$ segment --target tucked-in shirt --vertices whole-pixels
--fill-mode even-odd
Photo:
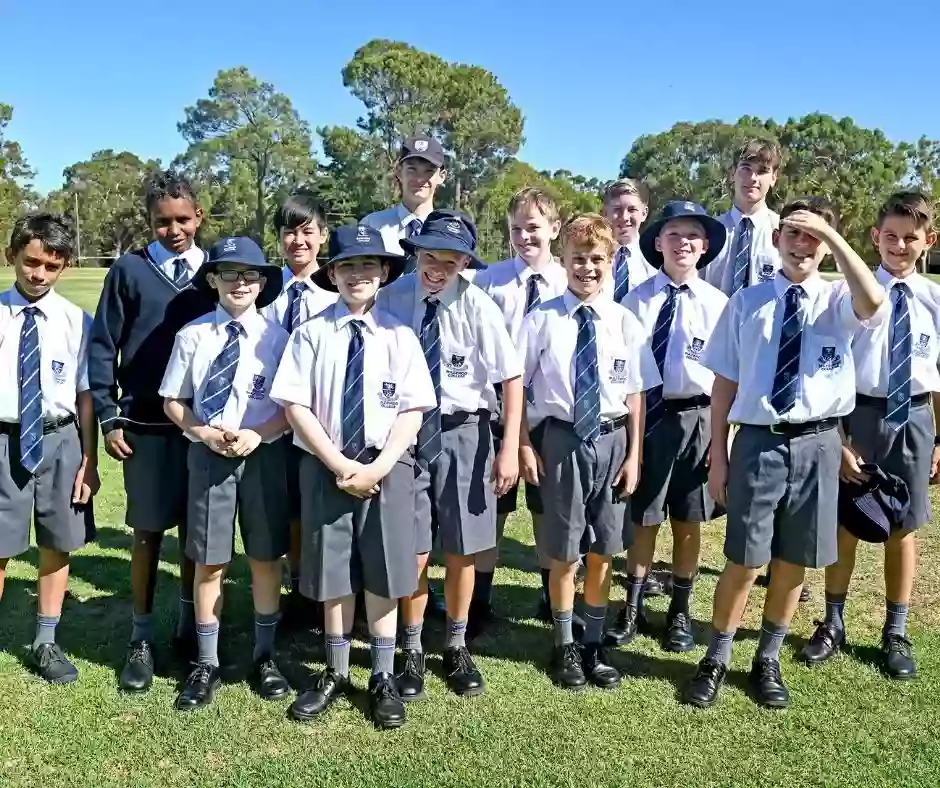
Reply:
[[[19,417],[19,347],[24,318],[23,309],[28,306],[34,306],[40,311],[34,316],[39,336],[40,360],[40,376],[43,417],[47,419],[63,418],[77,413],[76,394],[89,390],[88,373],[88,343],[93,319],[79,307],[51,290],[38,301],[28,302],[15,287],[0,293],[0,372],[5,383],[0,388],[0,421],[18,423]]]
[[[223,307],[218,306],[214,311],[189,323],[178,332],[172,353],[159,392],[162,397],[192,400],[192,409],[197,419],[211,426],[238,429],[256,429],[277,415],[280,407],[270,396],[272,382],[288,339],[288,333],[281,327],[262,317],[253,306],[236,320]],[[242,331],[239,341],[239,358],[230,395],[222,412],[208,422],[201,404],[212,364],[222,351],[229,337],[226,326],[234,320],[241,325]],[[272,436],[269,442],[280,436]]]
[[[296,278],[288,266],[284,266],[282,270],[283,280],[282,292],[274,302],[260,310],[261,315],[283,327],[290,301],[289,287],[297,281],[303,281],[307,286],[302,292],[300,303],[300,323],[305,322],[336,302],[338,294],[319,287],[308,277],[302,280]]]
[[[171,282],[175,281],[175,260],[182,260],[188,274],[187,281],[191,278],[205,261],[206,255],[202,249],[194,245],[179,255],[173,254],[158,242],[154,241],[147,246],[147,254],[157,267]]]
[[[497,403],[494,384],[522,376],[522,365],[519,354],[506,329],[504,319],[496,303],[478,287],[462,277],[457,277],[440,292],[430,297],[423,289],[416,275],[409,273],[379,291],[379,305],[410,326],[419,337],[422,322],[426,313],[428,296],[439,302],[437,313],[441,346],[441,410],[444,415],[462,411],[474,412],[483,408],[495,412]]]
[[[412,329],[378,306],[361,316],[351,315],[345,302],[340,300],[293,332],[275,379],[271,394],[280,405],[297,404],[309,407],[337,447],[344,446],[342,405],[352,320],[362,321],[364,380],[363,384],[365,445],[380,450],[384,447],[398,414],[410,410],[429,410],[437,405],[433,383],[419,343]],[[295,431],[294,444],[311,451]]]
[[[779,254],[773,243],[773,232],[779,228],[779,215],[765,206],[749,216],[753,224],[750,247],[751,252],[750,265],[747,282],[749,286],[771,281],[781,266]],[[725,225],[727,232],[726,243],[718,256],[707,265],[702,273],[703,279],[729,296],[732,294],[734,278],[735,256],[740,229],[741,221],[744,216],[736,206],[730,211],[716,218]]]
[[[404,251],[400,245],[400,241],[406,237],[409,223],[415,219],[422,220],[415,214],[410,212],[404,204],[400,203],[389,208],[371,213],[361,219],[360,223],[373,228],[379,231],[387,252],[403,255]]]
[[[669,336],[663,370],[663,398],[668,399],[679,399],[711,394],[714,374],[700,363],[701,355],[728,300],[722,292],[696,277],[683,283],[690,289],[676,294],[676,310]],[[661,271],[629,292],[622,303],[637,317],[644,330],[647,341],[651,342],[660,311],[668,296],[668,288],[679,287],[664,273]]]
[[[628,245],[629,255],[627,259],[629,291],[656,274],[657,270],[645,258],[640,248],[638,237],[632,244]],[[617,260],[622,247],[618,247],[614,253],[610,276],[605,282],[599,295],[612,300],[615,293]]]
[[[853,361],[852,338],[859,328],[876,326],[884,317],[884,309],[865,322],[855,315],[850,293],[841,282],[826,282],[817,274],[800,284],[806,294],[801,300],[805,317],[802,330],[800,362],[795,406],[788,412],[779,416],[770,404],[776,370],[779,342],[785,307],[785,295],[792,283],[779,271],[772,281],[743,289],[731,297],[703,353],[702,363],[715,373],[738,384],[738,389],[729,417],[730,422],[765,426],[783,422],[799,423],[846,415],[855,407],[855,366]]]
[[[491,297],[504,316],[507,329],[514,342],[518,342],[521,332],[528,294],[528,282],[531,277],[537,275],[542,278],[537,285],[541,304],[563,294],[567,288],[567,275],[563,265],[552,260],[543,265],[539,270],[532,268],[517,257],[492,264],[478,272],[473,282]]]
[[[524,365],[524,381],[529,390],[528,417],[530,424],[548,417],[572,422],[575,402],[574,388],[577,341],[579,326],[575,313],[585,303],[567,289],[564,294],[534,309],[524,320],[521,343]],[[619,304],[599,297],[586,305],[592,309],[596,340],[601,420],[615,419],[628,413],[626,397],[659,385],[661,379],[644,331],[635,315]]]
[[[908,303],[912,338],[911,393],[915,395],[940,390],[940,373],[938,369],[938,354],[940,350],[940,286],[916,272],[903,279],[897,279],[883,267],[879,267],[875,277],[888,293],[880,311],[883,321],[870,330],[861,329],[856,332],[852,344],[856,367],[857,392],[864,395],[883,398],[887,396],[891,328],[893,315],[893,288],[902,282],[909,288]]]

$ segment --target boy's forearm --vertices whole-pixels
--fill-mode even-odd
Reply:
[[[932,392],[931,395],[932,406],[934,418],[934,428],[935,436],[940,433],[940,392]]]
[[[848,243],[839,233],[833,231],[827,240],[838,268],[842,273],[851,294],[854,311],[859,318],[866,320],[874,316],[885,300],[885,292],[867,265]]]
[[[372,465],[378,476],[382,479],[389,474],[394,466],[404,454],[414,443],[420,429],[423,418],[423,411],[415,410],[400,412],[394,422],[384,447],[377,458],[373,461]]]
[[[517,377],[503,383],[503,402],[504,424],[501,452],[517,453],[520,445],[520,434],[524,405],[524,390],[521,377]]]
[[[643,431],[645,416],[645,394],[641,392],[628,395],[626,399],[626,404],[629,409],[627,426],[629,435],[627,458],[632,459],[638,458],[641,454],[644,435]]]
[[[77,406],[79,427],[84,463],[97,463],[97,437],[98,433],[93,399],[90,391],[84,391],[77,394]]]
[[[195,415],[191,408],[182,400],[167,397],[164,400],[164,411],[169,419],[181,429],[184,433],[197,439],[202,441],[201,431],[206,425],[201,422]]]
[[[307,406],[296,404],[288,404],[285,409],[287,420],[294,431],[321,461],[335,474],[339,475],[341,466],[348,460],[334,444],[319,420]]]
[[[289,424],[283,409],[279,408],[277,414],[261,425],[254,430],[261,438],[261,440],[265,442],[281,436],[289,430]]]
[[[728,457],[728,438],[730,430],[729,416],[738,388],[736,383],[720,376],[716,375],[711,396],[711,416],[712,432],[711,451],[713,456]]]

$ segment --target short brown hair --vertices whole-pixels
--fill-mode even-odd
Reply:
[[[802,210],[810,212],[820,216],[834,229],[839,230],[839,214],[834,204],[825,197],[811,196],[794,200],[786,204],[780,212],[779,217],[781,221],[794,212]]]
[[[614,236],[613,228],[606,218],[597,213],[590,213],[573,216],[567,221],[562,229],[561,234],[562,247],[570,245],[579,247],[600,244],[606,247],[608,254],[612,255],[617,245]]]
[[[526,187],[516,192],[508,202],[507,215],[512,216],[521,209],[535,208],[550,222],[559,221],[559,212],[556,202],[548,192],[538,187]]]
[[[641,181],[630,178],[620,178],[607,186],[603,195],[603,204],[606,206],[615,199],[623,195],[636,195],[645,205],[649,205],[649,191],[646,185]]]
[[[767,165],[773,171],[777,171],[782,164],[782,154],[779,145],[774,141],[768,138],[752,138],[739,151],[736,161],[736,166],[742,163],[752,164],[757,163]]]
[[[901,191],[891,195],[880,208],[877,219],[877,227],[881,227],[885,219],[891,216],[905,217],[913,220],[918,229],[923,229],[929,232],[934,229],[934,206],[926,195],[918,191]]]

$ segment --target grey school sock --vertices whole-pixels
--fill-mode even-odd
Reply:
[[[272,657],[274,652],[274,643],[276,634],[276,630],[280,617],[279,613],[271,614],[263,614],[255,611],[255,644],[252,658],[256,661],[263,657]]]
[[[218,650],[219,634],[220,626],[218,621],[207,623],[196,623],[196,628],[198,652],[198,663],[219,667]]]
[[[196,626],[194,600],[179,598],[179,608],[177,625],[176,630],[176,637],[182,637],[191,633]]]
[[[416,624],[405,624],[403,632],[402,650],[415,650],[423,653],[422,635],[423,629],[423,622]]]
[[[694,583],[694,577],[690,578],[684,578],[673,575],[672,596],[669,609],[669,615],[675,615],[681,613],[688,615],[690,607],[690,600]]]
[[[394,669],[395,637],[371,637],[371,644],[372,668],[372,675],[384,673],[393,675]]]
[[[467,620],[458,621],[447,617],[447,629],[444,648],[456,648],[465,647],[465,637],[467,625]]]
[[[349,672],[350,640],[348,636],[344,635],[325,635],[326,655],[326,666],[337,674],[343,677],[347,677]]]
[[[559,611],[553,610],[552,612],[554,627],[554,641],[556,646],[563,646],[574,642],[572,627],[573,610]]]
[[[781,648],[788,631],[788,625],[775,624],[764,617],[762,623],[758,645],[754,660],[769,659],[779,661]]]
[[[705,659],[710,659],[721,663],[728,667],[730,663],[735,632],[731,632],[713,631],[711,639],[705,655]]]
[[[603,633],[606,619],[607,606],[592,606],[585,603],[583,610],[583,616],[585,623],[585,627],[582,642],[586,644],[600,644]]]
[[[844,632],[844,610],[846,599],[846,594],[831,594],[826,591],[825,598],[825,605],[826,609],[824,623],[828,625],[837,631]]]
[[[33,649],[44,644],[51,644],[55,643],[55,633],[56,627],[60,620],[60,616],[49,616],[38,614],[36,621],[36,629],[35,638],[32,645]]]
[[[151,613],[143,614],[135,614],[133,616],[133,627],[131,637],[131,642],[144,641],[153,642],[153,618]]]
[[[886,599],[886,617],[883,632],[884,636],[893,635],[906,636],[906,626],[909,606],[896,603]]]

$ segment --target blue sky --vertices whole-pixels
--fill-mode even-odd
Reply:
[[[675,0],[671,3],[608,0],[574,3],[549,0],[467,0],[458,4],[388,1],[277,3],[242,0],[204,0],[188,4],[109,0],[28,2],[0,0],[0,101],[15,106],[9,137],[18,140],[38,173],[37,186],[44,191],[60,185],[62,169],[102,148],[126,150],[167,162],[185,146],[175,127],[185,107],[205,95],[218,69],[242,65],[288,94],[310,125],[353,124],[362,108],[343,86],[340,71],[361,44],[378,37],[404,41],[450,60],[481,65],[495,73],[525,115],[526,144],[519,156],[540,169],[564,168],[590,176],[613,177],[636,136],[661,131],[682,120],[735,119],[744,113],[781,120],[817,110],[882,129],[892,140],[940,137],[940,111],[931,91],[940,3],[921,2],[900,21],[890,14],[904,4],[839,1],[812,3]]]

